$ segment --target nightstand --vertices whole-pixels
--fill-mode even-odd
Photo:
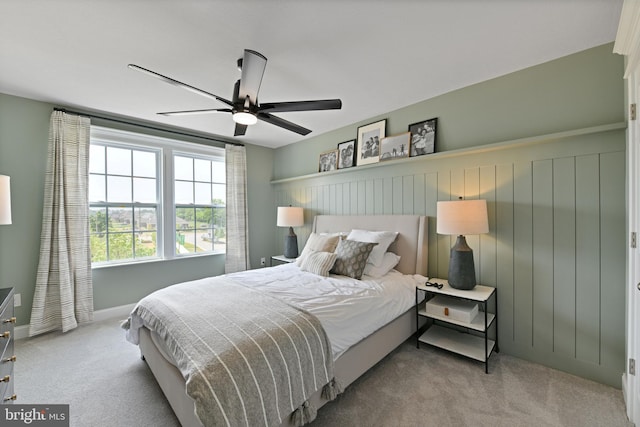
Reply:
[[[296,258],[288,258],[283,255],[277,255],[271,257],[272,261],[272,266],[273,264],[274,266],[273,261],[275,261],[279,263],[288,263],[295,262]]]
[[[442,284],[441,288],[424,284],[416,286],[416,323],[419,328],[420,318],[432,319],[432,323],[417,339],[417,347],[419,348],[421,342],[440,348],[483,362],[485,366],[485,372],[488,373],[488,361],[493,351],[499,352],[497,322],[497,288],[477,284],[472,290],[460,290],[451,287],[446,280],[438,279],[431,279],[427,282]],[[436,296],[442,296],[454,306],[458,304],[463,307],[478,303],[481,308],[473,318],[465,319],[453,316],[453,309],[446,307],[442,310],[433,309],[434,303],[428,311],[425,304]],[[492,297],[494,299],[495,307],[495,313],[488,313],[487,304]],[[491,326],[495,327],[495,341],[488,338],[488,333]],[[455,326],[464,328],[466,332],[459,331]]]

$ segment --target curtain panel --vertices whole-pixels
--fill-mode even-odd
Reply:
[[[88,194],[88,176],[90,141],[90,119],[54,110],[51,116],[49,132],[48,157],[45,181],[40,254],[29,332],[30,336],[59,329],[65,332],[74,328],[80,323],[93,320],[93,294],[90,252]]]
[[[226,169],[226,216],[227,238],[226,249],[225,272],[230,273],[250,269],[248,230],[248,218],[246,192],[247,187],[246,178],[246,150],[244,146],[235,146],[227,143],[225,147]]]

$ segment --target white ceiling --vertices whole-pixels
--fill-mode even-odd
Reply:
[[[260,93],[261,102],[294,101],[312,99],[342,98],[342,110],[280,113],[276,115],[311,129],[310,137],[358,122],[444,93],[614,40],[623,0],[225,0],[1,0],[0,5],[0,92],[56,104],[62,107],[135,118],[232,138],[234,126],[230,114],[218,113],[195,116],[166,117],[155,114],[160,111],[226,107],[224,105],[126,68],[128,63],[134,63],[231,100],[233,85],[240,75],[235,63],[245,48],[256,50],[269,58]],[[260,121],[240,141],[275,148],[302,140],[302,136]]]

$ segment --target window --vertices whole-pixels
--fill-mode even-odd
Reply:
[[[90,172],[89,181],[91,258],[93,263],[158,257],[157,241],[159,202],[159,192],[158,167],[161,151],[115,146],[102,143],[92,143],[90,149]]]
[[[176,249],[177,253],[211,252],[216,250],[219,246],[224,248],[226,240],[225,173],[224,166],[220,161],[181,154],[174,155],[174,183],[176,234]]]
[[[91,133],[89,192],[90,213],[91,257],[94,266],[225,252],[226,247],[226,199],[224,149],[182,142],[168,139],[92,126]]]

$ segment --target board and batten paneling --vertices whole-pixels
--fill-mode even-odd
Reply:
[[[466,236],[474,252],[478,282],[498,288],[499,320],[499,342],[501,351],[618,387],[624,367],[624,283],[625,217],[624,182],[625,159],[623,130],[610,130],[524,145],[507,145],[501,149],[450,156],[413,159],[341,173],[320,174],[274,183],[277,205],[302,206],[305,210],[305,226],[296,229],[302,249],[310,231],[313,215],[320,214],[366,215],[395,214],[418,214],[429,216],[429,276],[447,278],[450,249],[456,237],[436,234],[436,202],[460,197],[487,199],[490,233],[479,236]]]

